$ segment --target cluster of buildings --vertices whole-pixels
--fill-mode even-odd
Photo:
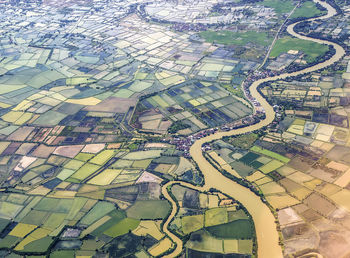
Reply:
[[[145,6],[143,15],[154,20],[172,23],[203,24],[208,26],[217,25],[233,24],[234,23],[245,25],[257,29],[266,28],[273,23],[271,20],[277,17],[274,9],[262,6],[262,5],[237,4],[233,1],[193,1],[186,3],[179,4],[179,3],[163,1],[157,1]]]

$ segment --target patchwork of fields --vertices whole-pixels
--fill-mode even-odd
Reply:
[[[263,111],[257,117],[253,108],[262,111],[254,99],[246,99],[247,91],[243,84],[318,60],[329,50],[328,46],[289,37],[283,29],[271,51],[269,64],[277,61],[279,70],[258,70],[276,34],[296,3],[289,0],[233,1],[154,1],[120,1],[47,0],[43,1],[0,1],[0,257],[164,257],[177,248],[172,234],[181,239],[183,255],[187,257],[255,257],[257,250],[255,226],[251,216],[239,202],[214,189],[198,190],[204,182],[203,174],[187,151],[194,141],[207,135],[254,123],[265,116]],[[304,78],[302,82],[278,81],[262,86],[261,91],[275,106],[278,115],[272,126],[259,131],[206,144],[202,149],[207,159],[248,185],[275,213],[286,255],[310,249],[325,253],[342,252],[349,246],[347,227],[350,215],[349,110],[346,106],[350,101],[348,58],[343,63]],[[325,13],[311,1],[305,1],[297,8],[290,18],[309,17]],[[292,98],[296,107],[309,108],[305,110],[283,108]],[[165,195],[163,188],[172,196],[177,208]],[[174,220],[169,221],[169,230],[165,223],[174,211]],[[343,34],[336,27],[331,35]],[[315,21],[314,27],[325,25]],[[189,184],[184,186],[173,181]]]
[[[216,127],[236,120],[246,116],[251,113],[251,108],[247,106],[240,101],[233,97],[225,90],[219,86],[208,82],[195,82],[190,84],[189,83],[177,85],[162,93],[143,100],[140,104],[147,112],[143,113],[138,119],[142,125],[142,129],[155,130],[158,128],[161,119],[165,117],[174,122],[179,122],[188,125],[187,134],[208,128]],[[148,110],[156,109],[160,111],[161,115],[155,115]]]

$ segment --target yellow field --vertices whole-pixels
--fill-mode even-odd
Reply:
[[[304,187],[302,187],[290,193],[294,196],[299,200],[301,201],[305,199],[306,197],[312,193],[312,191]]]
[[[303,135],[304,131],[304,126],[300,125],[291,125],[288,129],[287,131],[298,135]]]
[[[264,174],[259,171],[254,172],[252,175],[246,177],[247,180],[251,182],[255,181],[264,177],[265,177],[265,174]]]
[[[103,165],[105,163],[115,155],[115,151],[113,150],[104,150],[92,159],[91,158],[90,163],[93,163],[99,165]]]
[[[24,113],[20,118],[15,121],[16,126],[17,125],[21,125],[25,123],[31,119],[33,115],[30,113]]]
[[[84,105],[96,105],[100,103],[102,101],[94,97],[87,97],[89,98],[75,99],[68,99],[64,102],[75,104]]]
[[[326,166],[332,169],[333,169],[343,172],[347,171],[349,168],[350,167],[346,165],[335,161],[330,161],[332,162],[329,162]]]
[[[264,177],[259,179],[254,182],[258,185],[262,185],[273,181],[270,177],[266,176]]]
[[[102,172],[88,181],[89,184],[100,185],[108,185],[123,171],[119,169],[107,169]]]
[[[33,195],[47,195],[51,190],[43,186],[39,186],[37,187],[32,190],[28,192],[28,194]]]
[[[221,166],[225,165],[226,164],[227,164],[225,160],[218,155],[215,151],[210,152],[209,154],[211,157],[212,158]]]
[[[21,117],[24,113],[25,112],[17,111],[11,111],[2,116],[2,119],[7,122],[13,123]]]
[[[78,171],[74,173],[71,177],[80,180],[82,180],[89,176],[95,172],[101,167],[95,164],[87,163],[81,167]]]
[[[9,235],[14,236],[21,238],[22,238],[35,229],[38,226],[34,225],[21,223],[18,223],[12,230],[9,234]]]
[[[281,167],[277,169],[277,172],[283,176],[287,176],[295,172],[296,171],[295,169],[285,165],[286,166]]]
[[[16,111],[24,111],[28,109],[30,107],[35,104],[35,103],[28,100],[24,100],[18,104],[18,105],[11,110]]]
[[[236,239],[224,239],[223,242],[224,249],[224,253],[237,253],[239,252],[238,245],[238,240]]]
[[[346,171],[342,176],[337,179],[334,183],[335,184],[341,187],[343,187],[347,186],[350,182],[350,169]]]
[[[81,237],[83,237],[87,235],[88,234],[89,234],[101,226],[109,220],[112,218],[109,216],[105,216],[103,217],[92,224],[87,228],[84,230],[82,232],[80,236]]]
[[[274,182],[270,182],[259,186],[260,190],[264,193],[262,194],[266,195],[280,193],[284,193],[285,191],[285,189],[278,184]]]
[[[268,173],[279,168],[280,167],[284,165],[285,164],[277,160],[272,160],[272,161],[261,167],[258,169],[264,173]]]
[[[131,232],[134,234],[140,236],[144,236],[149,235],[158,240],[158,241],[164,237],[164,232],[163,234],[160,230],[160,224],[155,221],[147,220],[143,220],[145,221],[141,221],[139,225],[136,229]]]
[[[313,177],[307,174],[306,174],[298,171],[290,175],[288,175],[288,178],[298,183],[302,183],[308,181],[312,181],[310,180],[315,179]]]
[[[212,208],[214,209],[207,210],[205,213],[205,225],[206,227],[211,226],[222,224],[228,222],[228,218],[227,209],[225,208]]]
[[[181,219],[182,225],[182,229],[183,233],[187,234],[198,230],[202,228],[204,225],[204,216],[202,215],[195,215],[191,216],[186,216]]]
[[[344,208],[350,211],[350,201],[349,203],[350,197],[350,191],[345,189],[344,189],[339,192],[338,192],[330,197],[330,199],[334,201],[335,203]]]
[[[0,154],[9,146],[11,142],[0,142]]]
[[[295,205],[299,203],[300,202],[296,199],[292,197],[287,194],[282,194],[278,195],[274,195],[268,196],[266,198],[267,200],[271,205],[274,209],[280,209]]]
[[[334,194],[340,191],[342,189],[338,186],[333,184],[328,183],[324,183],[326,184],[321,188],[323,189],[318,190],[319,192],[325,196],[329,196]]]
[[[299,125],[304,126],[305,124],[305,120],[301,119],[295,119],[293,123],[293,125]]]
[[[47,195],[48,196],[56,198],[73,198],[76,194],[78,192],[73,191],[61,190],[58,190],[54,191]]]
[[[165,238],[159,242],[156,246],[151,247],[148,251],[153,257],[158,256],[165,252],[171,248],[173,244],[169,238]]]
[[[179,75],[175,75],[164,79],[159,80],[163,85],[168,86],[174,84],[178,84],[185,81],[185,78]]]
[[[26,245],[36,240],[38,240],[47,236],[51,231],[46,229],[40,228],[38,228],[29,235],[24,239],[16,246],[15,250],[23,250]]]
[[[194,100],[191,100],[188,102],[194,106],[196,106],[200,105],[200,102],[196,101],[198,100],[192,99]]]
[[[313,179],[313,180],[306,182],[303,183],[306,187],[312,190],[316,188],[318,185],[322,184],[322,180],[318,179]]]

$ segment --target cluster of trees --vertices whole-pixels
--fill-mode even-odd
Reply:
[[[168,129],[168,132],[171,134],[173,134],[181,130],[185,129],[190,128],[190,125],[184,123],[180,121],[178,121],[174,122]]]

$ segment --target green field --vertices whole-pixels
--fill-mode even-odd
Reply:
[[[251,149],[251,151],[253,151],[267,156],[278,160],[284,163],[287,163],[291,160],[290,159],[279,154],[262,148],[258,146],[253,146]]]
[[[115,155],[115,154],[114,150],[104,150],[96,156],[89,162],[99,165],[103,165],[105,163]]]
[[[273,171],[274,170],[278,169],[279,167],[283,166],[283,163],[277,160],[272,160],[272,161],[259,168],[260,170],[261,171],[266,174]]]
[[[317,8],[315,3],[311,1],[306,1],[308,2],[304,2],[299,8],[297,8],[291,16],[291,18],[296,18],[303,17],[307,18],[311,17],[318,16],[325,13],[326,12],[323,12]]]
[[[47,237],[42,238],[29,243],[30,244],[25,245],[23,250],[21,251],[28,252],[46,252],[54,240],[52,237],[47,236]]]
[[[132,165],[133,168],[141,168],[146,169],[152,161],[152,159],[146,159],[144,160],[139,160],[135,161]]]
[[[222,239],[218,239],[210,234],[206,231],[205,230],[201,230],[194,233],[193,233],[196,237],[197,241],[194,241],[190,240],[186,243],[186,247],[203,252],[208,252],[223,253],[223,243]]]
[[[73,258],[75,257],[74,252],[75,251],[65,250],[58,250],[60,251],[55,251],[51,253],[49,257],[52,258]]]
[[[254,233],[252,225],[250,221],[245,219],[240,219],[228,223],[214,226],[206,228],[209,233],[216,237],[223,238],[245,239],[249,239],[253,237]]]
[[[242,46],[247,44],[248,43],[252,43],[264,46],[266,46],[270,44],[272,40],[270,37],[268,37],[267,33],[251,31],[243,32],[235,32],[226,30],[218,31],[213,31],[207,30],[209,31],[204,31],[200,33],[200,36],[206,40],[207,42],[228,45],[240,45]]]
[[[123,159],[132,160],[142,160],[147,159],[156,158],[160,156],[162,152],[162,150],[149,150],[147,151],[143,151],[133,152],[129,153],[123,157]]]
[[[237,220],[248,219],[248,217],[245,212],[241,209],[240,210],[234,211],[229,211],[228,214],[228,221],[231,222]]]
[[[234,95],[239,97],[242,98],[244,97],[244,94],[241,88],[239,87],[234,87],[234,85],[228,84],[222,84],[221,86]]]
[[[129,230],[134,230],[139,225],[140,221],[135,219],[127,218],[125,218],[104,232],[104,234],[114,238],[115,237],[123,235],[129,232]]]
[[[54,229],[58,227],[64,220],[66,216],[66,214],[62,213],[52,213],[48,218],[43,225],[43,227],[48,228],[53,230]]]
[[[12,218],[16,216],[23,207],[23,206],[10,203],[4,202],[0,202],[0,216],[3,218]]]
[[[79,181],[83,180],[95,172],[99,169],[100,169],[100,166],[94,164],[88,163],[87,163],[83,166],[76,172],[70,177]]]
[[[142,201],[136,201],[133,206],[130,207],[127,211],[127,216],[132,218],[139,219],[152,219],[165,218],[168,213],[170,209],[170,206],[168,202],[164,200],[144,200]]]
[[[294,9],[293,2],[290,0],[264,0],[261,4],[266,7],[269,7],[275,9],[275,12],[279,14],[292,12],[293,7]]]
[[[270,54],[270,58],[275,58],[281,54],[282,53],[287,52],[290,50],[296,50],[301,51],[306,55],[304,59],[308,62],[312,62],[315,61],[317,57],[323,56],[329,49],[329,47],[325,45],[313,42],[300,39],[294,38],[288,36],[277,40]]]
[[[85,153],[79,153],[75,158],[75,159],[86,162],[87,161],[93,157],[94,155],[95,154]]]
[[[212,208],[214,209],[207,210],[205,213],[205,226],[208,227],[228,222],[228,216],[227,209],[225,208]]]
[[[260,157],[258,154],[252,152],[248,152],[247,154],[240,159],[240,161],[246,164],[249,164],[256,159]]]
[[[121,221],[126,218],[125,212],[124,211],[116,210],[111,212],[107,215],[112,218],[110,219],[101,225],[100,224],[99,220],[90,226],[91,228],[92,226],[93,232],[90,234],[94,236],[99,236],[103,234],[106,231]]]
[[[112,203],[104,202],[98,202],[82,219],[80,222],[81,224],[88,225],[92,224],[92,223],[106,215],[108,213],[116,208]]]
[[[204,226],[204,216],[202,215],[195,215],[191,216],[186,216],[181,219],[182,226],[182,230],[184,234],[187,234],[196,231],[200,229]]]
[[[227,138],[227,142],[234,146],[234,147],[238,147],[244,149],[249,149],[259,137],[257,134],[253,133],[248,133],[250,134],[246,134],[238,136]],[[226,142],[226,139],[225,140]]]

